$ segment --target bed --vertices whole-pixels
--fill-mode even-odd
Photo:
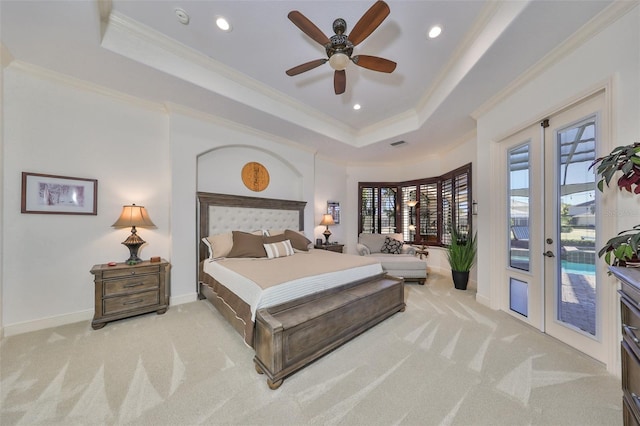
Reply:
[[[255,351],[254,363],[257,372],[267,376],[267,384],[272,389],[277,389],[286,377],[397,312],[405,310],[403,280],[385,275],[379,263],[363,257],[301,247],[303,236],[305,202],[198,192],[198,242],[198,290],[199,298],[208,300]],[[274,258],[235,258],[216,256],[212,246],[223,247],[232,232],[237,250],[241,237],[253,241],[280,235],[279,241],[272,245],[279,249],[268,254]],[[297,249],[290,247],[292,240]]]

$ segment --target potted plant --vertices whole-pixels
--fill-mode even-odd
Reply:
[[[624,190],[634,194],[640,194],[640,141],[629,145],[616,147],[608,155],[598,158],[591,164],[590,169],[597,164],[596,172],[600,177],[597,186],[600,191],[604,192],[604,185],[609,186],[615,174],[622,173],[615,183],[620,191]],[[598,253],[601,258],[604,254],[605,263],[616,266],[625,266],[630,262],[638,262],[638,248],[640,244],[640,224],[632,228],[622,231],[607,241]]]
[[[451,242],[447,250],[447,258],[452,272],[452,276],[454,283],[454,288],[462,290],[466,290],[468,282],[470,269],[474,265],[475,261],[477,246],[477,234],[474,234],[471,238],[467,238],[459,234],[454,228],[451,232]]]

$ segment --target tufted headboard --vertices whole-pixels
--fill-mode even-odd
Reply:
[[[197,192],[198,202],[198,256],[199,262],[207,258],[207,250],[201,240],[204,237],[236,230],[248,232],[263,229],[291,229],[304,230],[304,209],[307,202],[220,194],[201,192]]]

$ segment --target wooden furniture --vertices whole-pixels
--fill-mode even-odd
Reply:
[[[640,425],[640,271],[634,268],[610,267],[611,271],[621,283],[621,289],[619,290],[621,306],[621,325],[622,329],[621,354],[623,401],[623,420],[625,425]]]
[[[344,244],[323,244],[321,245],[314,245],[314,248],[319,249],[335,252],[339,253],[343,253],[343,250]]]
[[[255,340],[256,354],[254,358],[256,370],[267,375],[267,385],[272,389],[277,389],[286,377],[397,312],[405,310],[403,279],[382,276],[316,294],[287,303],[258,310],[256,321]]]
[[[198,271],[198,297],[211,303],[255,351],[255,367],[258,372],[266,374],[268,386],[272,389],[278,388],[285,377],[299,370],[323,355],[397,312],[405,310],[404,297],[404,280],[387,277],[383,274],[366,278],[278,305],[259,309],[253,323],[249,305],[226,287],[204,272],[202,266],[207,259],[208,251],[201,239],[206,236],[216,234],[216,227],[222,230],[282,229],[283,217],[278,224],[269,223],[270,218],[278,218],[277,210],[287,210],[295,220],[298,230],[304,229],[304,212],[305,202],[226,195],[198,192],[200,219],[198,235],[199,264]],[[251,209],[240,213],[236,208]],[[254,211],[255,221],[248,219]]]
[[[94,275],[95,293],[95,313],[92,323],[92,329],[101,329],[108,322],[154,311],[160,314],[165,313],[169,305],[170,288],[169,281],[169,274],[170,264],[163,259],[159,262],[144,261],[134,265],[119,263],[114,266],[106,264],[94,265],[90,272]]]

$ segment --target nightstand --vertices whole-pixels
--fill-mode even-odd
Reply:
[[[320,245],[314,245],[314,248],[319,249],[340,253],[343,253],[343,250],[344,244],[324,244]]]
[[[170,263],[163,259],[159,262],[144,261],[134,265],[119,263],[114,266],[109,266],[105,264],[94,265],[90,272],[94,275],[95,293],[95,313],[92,323],[92,329],[100,329],[108,322],[154,311],[161,315],[168,309],[170,292],[169,273]]]

